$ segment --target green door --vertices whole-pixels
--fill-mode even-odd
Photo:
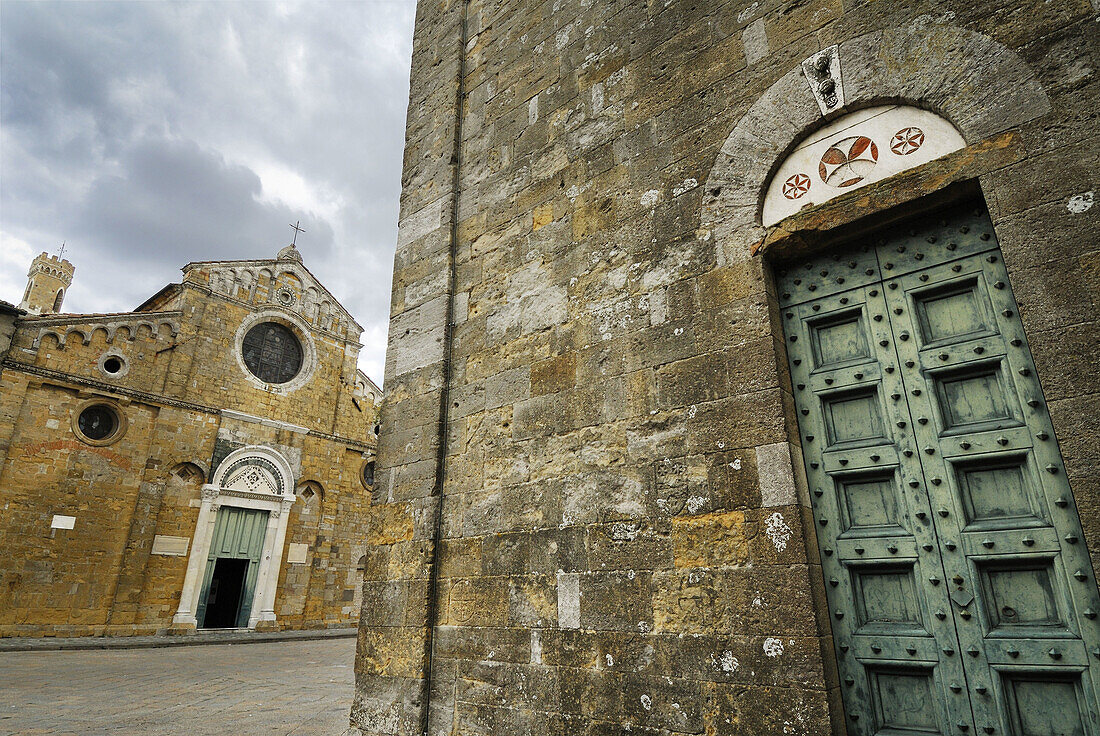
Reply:
[[[1097,685],[1100,680],[1100,599],[1073,498],[996,239],[984,207],[972,206],[899,226],[826,255],[780,267],[778,290],[850,734],[1005,734],[1013,736],[1082,736],[1099,734]]]
[[[218,559],[247,560],[246,567],[240,584],[239,607],[235,616],[236,626],[242,628],[247,626],[252,607],[256,580],[260,562],[268,518],[268,511],[229,507],[223,507],[218,510],[196,616],[200,626],[204,626],[211,589],[211,583]]]

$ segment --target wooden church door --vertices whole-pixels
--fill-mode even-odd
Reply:
[[[781,311],[850,734],[1004,734],[1014,736],[1085,736],[1099,733],[1097,688],[1100,681],[1100,599],[1073,498],[991,222],[983,206],[972,205],[907,222],[828,254],[777,268]]]
[[[202,628],[247,628],[251,612],[268,520],[268,511],[223,506],[217,513],[213,535],[210,546],[196,616]],[[209,616],[211,607],[221,598],[223,605],[228,595],[233,608],[223,626],[216,626]],[[237,564],[229,569],[230,574],[219,580],[216,575],[219,571],[219,561]],[[232,590],[226,590],[227,584],[232,585]]]

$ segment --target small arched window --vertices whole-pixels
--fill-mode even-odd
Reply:
[[[64,294],[64,289],[59,289],[55,297],[52,309],[53,312],[59,312],[63,300]]]

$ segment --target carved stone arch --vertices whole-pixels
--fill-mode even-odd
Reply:
[[[250,268],[242,268],[240,272],[240,287],[243,294],[237,295],[241,298],[247,301],[252,301],[255,295],[258,281],[257,275],[255,270]]]
[[[121,338],[127,341],[133,341],[135,336],[135,331],[130,325],[117,325],[115,328],[115,336],[117,337],[121,334]]]
[[[86,332],[83,328],[75,327],[70,327],[66,329],[63,343],[67,343],[71,335],[75,334],[80,336],[83,345],[88,345],[90,341],[90,334]]]
[[[279,276],[279,281],[284,284],[300,292],[303,287],[303,281],[300,275],[293,270],[289,269],[284,269]]]
[[[108,326],[102,325],[95,325],[90,331],[88,337],[89,342],[94,339],[97,332],[103,332],[105,342],[108,343],[111,341],[111,331]]]
[[[158,323],[158,327],[166,327],[171,337],[178,335],[180,329],[178,323],[172,320],[160,320]]]
[[[311,285],[303,291],[302,302],[302,314],[309,322],[315,322],[318,300],[319,302],[319,291],[316,287]]]
[[[1051,105],[1035,74],[1016,53],[984,34],[953,26],[922,24],[873,32],[839,43],[845,107],[823,118],[800,66],[796,66],[764,92],[737,123],[720,150],[705,186],[701,225],[715,240],[720,264],[727,265],[749,259],[753,245],[760,242],[765,234],[760,211],[768,184],[775,170],[802,139],[838,116],[877,104],[902,103],[932,111],[955,126],[969,145],[1047,114]]]
[[[139,336],[141,328],[144,327],[149,330],[149,336],[151,339],[155,339],[158,331],[155,323],[148,320],[142,320],[134,324],[133,331],[134,338]]]
[[[56,347],[60,348],[64,348],[66,335],[52,329],[42,329],[32,343],[32,348],[40,348],[43,338],[50,336],[56,340]]]
[[[284,456],[276,450],[265,446],[246,446],[231,453],[220,463],[212,479],[211,484],[220,488],[230,489],[236,484],[242,485],[242,491],[251,484],[253,479],[242,477],[251,468],[259,468],[257,487],[266,488],[273,495],[290,498],[294,488],[293,470]]]

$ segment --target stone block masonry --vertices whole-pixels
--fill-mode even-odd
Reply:
[[[16,320],[0,383],[0,544],[6,552],[0,571],[0,637],[153,635],[167,632],[179,607],[189,558],[197,554],[194,543],[206,485],[229,453],[247,446],[268,446],[287,459],[291,474],[284,547],[273,550],[279,564],[272,606],[278,629],[326,628],[355,625],[360,607],[363,551],[368,535],[369,496],[362,471],[375,446],[376,406],[356,384],[359,328],[297,261],[281,260],[189,264],[182,283],[167,287],[137,312],[108,315],[47,314]],[[244,366],[237,333],[260,315],[298,326],[298,338],[306,350],[299,386],[266,385]],[[80,413],[95,403],[110,406],[123,428],[100,443],[78,434]]]
[[[1100,504],[1095,503],[1097,361],[1081,358],[1098,339],[1097,221],[1083,205],[1095,185],[1087,162],[1098,160],[1095,8],[1086,0],[1049,4],[1018,0],[922,5],[807,0],[766,2],[456,1],[418,3],[379,464],[381,489],[372,499],[351,733],[367,736],[427,734],[841,734],[871,727],[846,718],[772,270],[772,253],[790,255],[887,206],[906,205],[964,179],[985,198],[993,216],[1094,560],[1100,552]],[[842,113],[899,101],[946,116],[972,147],[900,179],[885,179],[800,215],[798,231],[763,228],[760,211],[770,175],[799,141]],[[801,69],[803,60],[837,44],[847,108],[825,119]]]

